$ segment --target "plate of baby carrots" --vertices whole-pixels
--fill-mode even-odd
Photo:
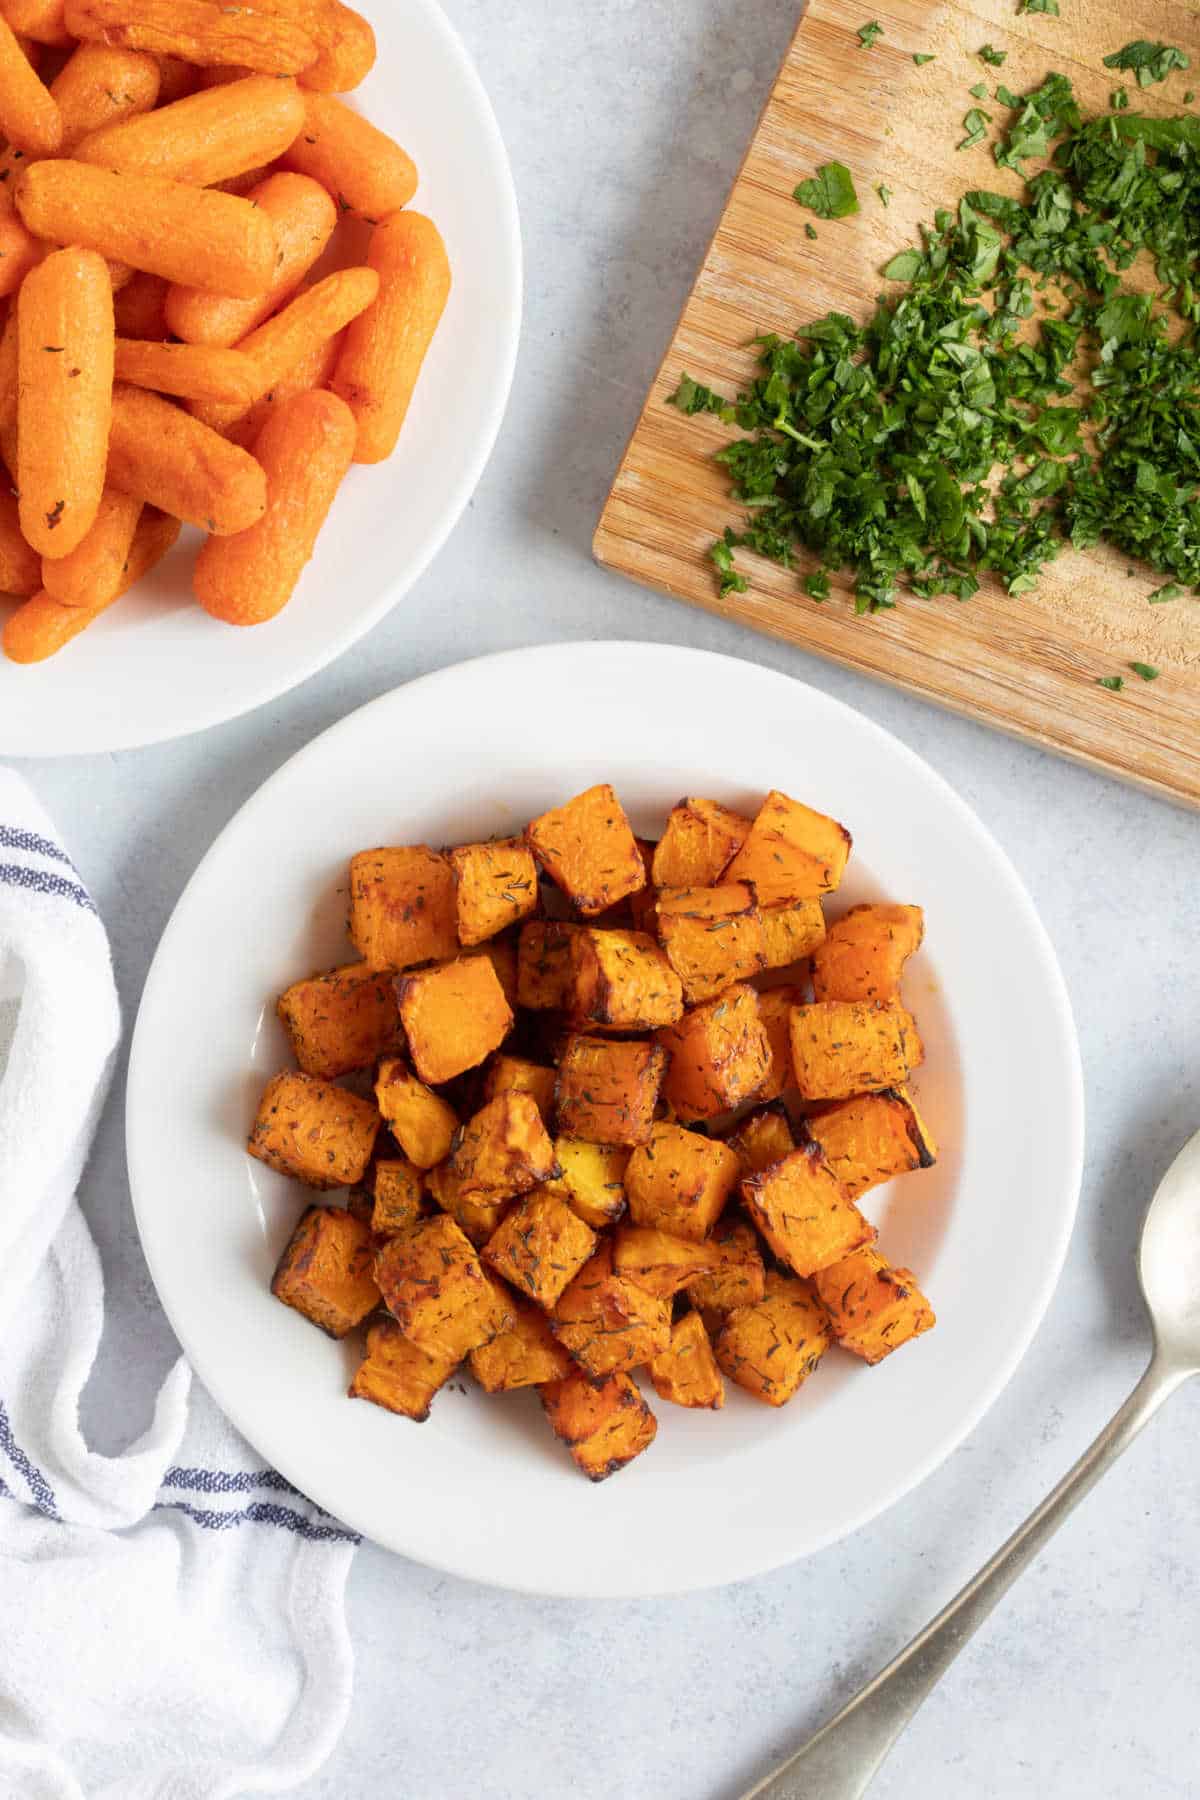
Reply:
[[[337,0],[260,0],[233,9],[213,0],[0,0],[0,461],[0,754],[47,755],[132,748],[210,726],[275,697],[326,664],[383,616],[425,568],[466,505],[493,445],[511,383],[521,312],[521,244],[511,174],[491,107],[466,52],[433,0],[361,14]]]

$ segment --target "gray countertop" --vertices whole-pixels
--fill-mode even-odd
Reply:
[[[537,0],[448,0],[488,83],[514,163],[526,245],[527,311],[515,389],[499,444],[470,510],[421,584],[354,651],[278,703],[198,737],[136,753],[26,766],[68,841],[108,924],[129,1021],[159,934],[201,853],[245,798],[308,738],[394,684],[474,654],[553,639],[627,637],[705,646],[787,671],[867,711],[946,774],[1004,845],[1030,889],[1063,963],[1081,1036],[1087,1088],[1088,1155],[1080,1215],[1065,1272],[1046,1320],[1010,1387],[971,1439],[917,1493],[835,1548],[766,1578],[684,1599],[605,1604],[540,1601],[477,1588],[364,1546],[350,1575],[349,1617],[357,1654],[356,1694],[344,1740],[303,1800],[518,1800],[569,1795],[584,1800],[727,1800],[856,1688],[982,1561],[1077,1455],[1136,1379],[1150,1348],[1132,1266],[1139,1217],[1165,1165],[1200,1119],[1200,832],[1194,817],[712,617],[627,585],[591,564],[588,543],[604,494],[797,17],[794,0],[597,0],[578,8]],[[877,1781],[878,1800],[1005,1800],[1052,1792],[1058,1800],[1184,1800],[1200,1793],[1200,1530],[1196,1509],[1200,1390],[1184,1392],[1076,1516],[935,1693]],[[119,1080],[82,1191],[110,1282],[109,1324],[85,1417],[99,1448],[112,1451],[144,1429],[151,1391],[176,1352],[137,1245],[127,1194]]]

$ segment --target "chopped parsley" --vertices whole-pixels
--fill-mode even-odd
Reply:
[[[1176,47],[1145,40],[1135,40],[1102,60],[1106,68],[1133,73],[1139,86],[1143,88],[1164,81],[1175,70],[1186,70],[1190,65],[1190,58]]]
[[[795,188],[793,197],[799,204],[808,208],[822,219],[839,219],[859,212],[858,199],[850,171],[838,161],[819,166],[815,176],[802,182]]]
[[[1007,52],[998,50],[989,43],[985,43],[976,53],[980,59],[990,66],[998,67],[1003,65],[1007,57]]]
[[[914,64],[919,67],[935,60],[935,53],[913,53],[912,59]]]
[[[882,183],[877,186],[877,192],[882,204],[886,207],[890,204],[890,200],[892,195],[892,190]]]
[[[1018,7],[1018,14],[1042,14],[1055,17],[1060,16],[1058,0],[1020,0]]]
[[[858,29],[857,35],[860,46],[865,49],[872,47],[878,38],[884,35],[883,28],[877,20],[871,20]]]
[[[805,233],[807,238],[811,240],[815,240],[819,237],[815,227],[809,222],[805,222]]]
[[[988,97],[988,89],[986,83],[981,81],[971,87],[968,91],[975,98],[981,100]]]
[[[991,119],[991,115],[985,112],[981,108],[973,107],[965,114],[962,123],[967,135],[957,144],[956,149],[960,151],[972,148],[987,137],[987,126]]]
[[[1145,662],[1134,661],[1129,664],[1129,668],[1143,680],[1149,682],[1158,678],[1160,672],[1158,668]]]
[[[1097,678],[1097,685],[1110,691],[1118,692],[1124,688],[1124,679],[1119,674]]]

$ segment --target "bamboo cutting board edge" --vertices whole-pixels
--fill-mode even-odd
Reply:
[[[781,328],[777,319],[761,316],[770,299],[796,320],[795,271],[781,296],[770,294],[761,245],[731,273],[730,249],[740,249],[730,218],[744,228],[746,195],[758,211],[768,206],[801,233],[805,216],[770,178],[770,165],[781,165],[789,181],[808,171],[804,152],[790,146],[805,76],[796,71],[810,41],[827,60],[831,33],[841,41],[853,80],[871,72],[850,31],[850,0],[811,0],[763,109],[697,276],[627,445],[593,539],[596,561],[682,600],[827,657],[914,695],[1179,804],[1200,808],[1200,682],[1174,669],[1145,690],[1135,676],[1121,696],[1095,688],[1096,643],[1071,637],[1070,614],[1022,607],[1003,596],[963,605],[902,601],[895,613],[858,618],[841,606],[818,609],[802,598],[793,575],[748,556],[743,566],[752,583],[746,594],[721,597],[705,553],[708,543],[740,515],[710,454],[728,436],[710,419],[685,419],[662,403],[684,367],[730,391],[748,367],[745,345],[755,329]],[[891,0],[884,27],[901,40],[936,41],[940,56],[951,19],[964,45],[976,36],[1017,46],[1008,11],[995,0]],[[807,308],[807,317],[834,305],[859,314],[881,283],[861,241],[840,291]],[[1068,43],[1035,42],[1031,54],[1078,77],[1096,73]],[[1113,585],[1112,555],[1081,559],[1069,552],[1075,580]],[[1102,0],[1087,29],[1094,46],[1119,28],[1129,35],[1114,0]],[[945,116],[939,155],[952,142],[955,86],[939,103]],[[1147,10],[1179,23],[1177,0],[1142,0]],[[980,178],[972,171],[957,183],[943,179],[945,205]],[[871,227],[886,232],[888,253],[906,238],[886,217]],[[837,248],[836,227],[820,226]],[[893,151],[877,133],[876,150]],[[1100,69],[1106,88],[1118,78]],[[837,133],[823,122],[818,137]],[[855,168],[861,201],[865,180]]]

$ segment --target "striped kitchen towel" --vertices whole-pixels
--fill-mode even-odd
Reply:
[[[343,1597],[356,1537],[255,1458],[179,1359],[163,1384],[148,1429],[123,1455],[107,1458],[88,1448],[79,1425],[79,1398],[95,1360],[105,1317],[100,1262],[76,1195],[120,1037],[120,1016],[105,931],[85,886],[29,790],[12,772],[0,768],[0,1800],[217,1800],[293,1787],[320,1766],[342,1730],[350,1698],[352,1662]]]

